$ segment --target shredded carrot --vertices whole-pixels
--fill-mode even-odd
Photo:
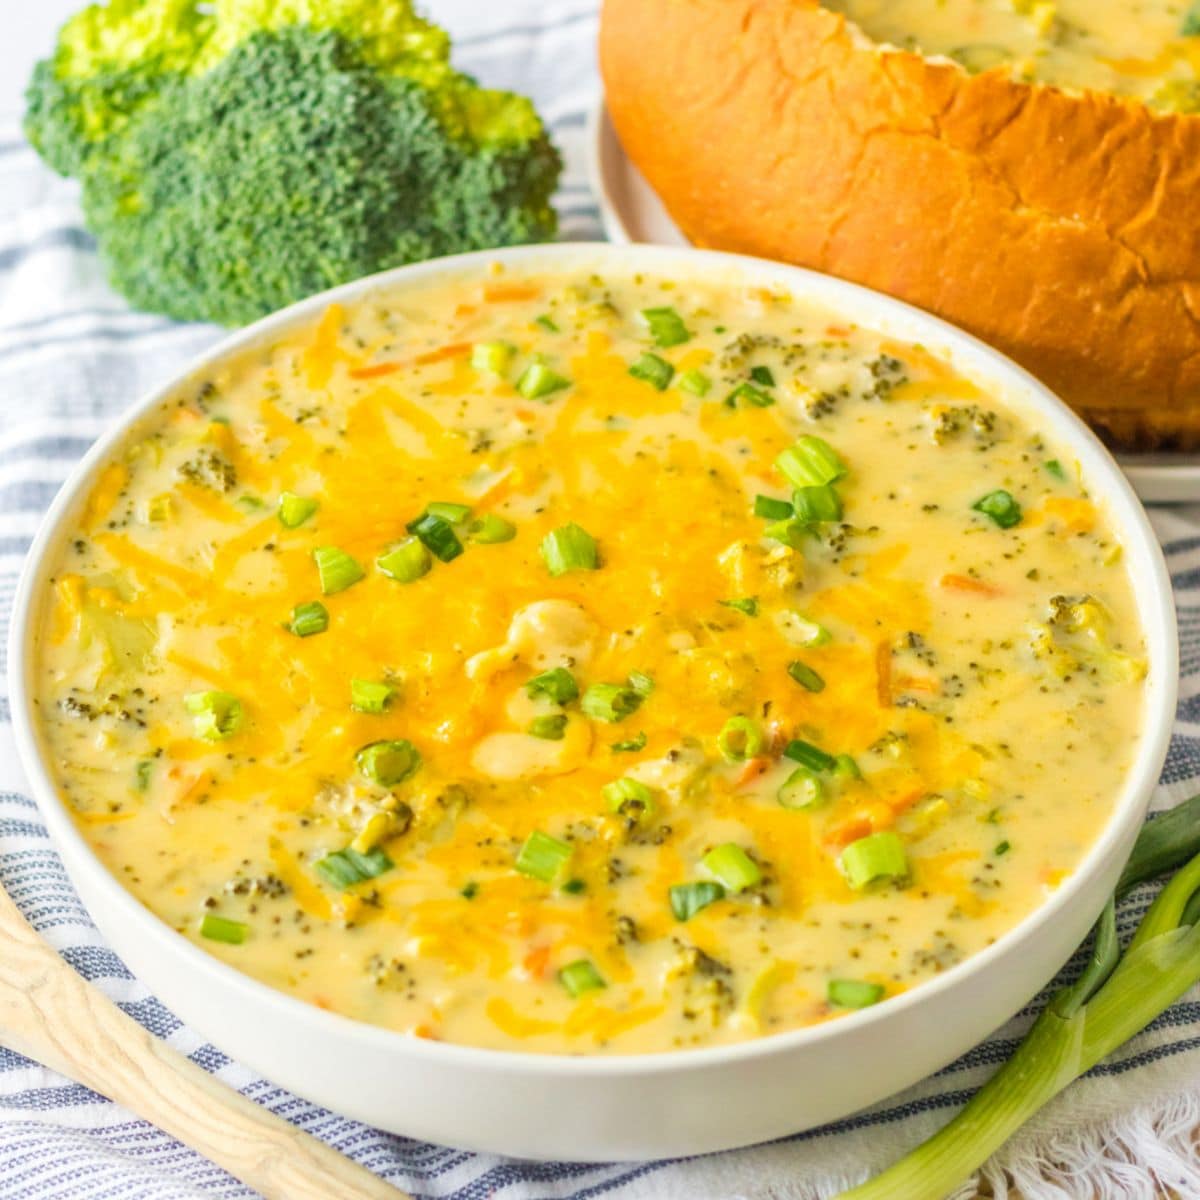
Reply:
[[[769,764],[769,759],[765,757],[758,757],[747,760],[736,778],[735,784],[736,788],[743,788],[759,777],[766,771]]]
[[[884,802],[890,811],[893,817],[897,817],[910,809],[928,794],[925,788],[917,788],[890,798],[886,798]]]
[[[939,584],[943,589],[979,595],[997,596],[1002,594],[1002,589],[985,581],[964,575],[951,573],[945,575],[940,579]]]
[[[826,332],[829,336],[841,338],[847,337],[852,333],[852,328],[839,325],[831,325],[826,328]]]
[[[358,380],[375,378],[391,374],[401,369],[401,364],[397,362],[375,364],[370,366],[350,369],[348,373],[351,378]]]
[[[461,317],[472,315],[477,312],[477,306],[460,303],[455,307],[455,315]]]
[[[832,828],[827,835],[825,840],[830,843],[843,846],[871,834],[875,828],[869,817],[857,814],[841,824]]]
[[[412,361],[417,365],[426,365],[464,356],[470,352],[473,344],[465,342],[459,343],[451,343],[416,356]]]
[[[895,677],[893,684],[895,690],[904,691],[913,691],[928,694],[937,694],[940,690],[939,680],[918,676],[904,675]]]
[[[522,967],[528,975],[534,978],[543,979],[547,975],[551,951],[549,946],[540,946],[534,948],[526,954],[522,962]]]
[[[483,288],[483,301],[490,303],[523,301],[535,298],[540,294],[540,290],[536,285],[507,283],[484,283]]]
[[[892,691],[891,674],[892,648],[890,642],[885,640],[878,643],[876,647],[875,660],[877,683],[877,696],[880,707],[887,708],[892,706]]]

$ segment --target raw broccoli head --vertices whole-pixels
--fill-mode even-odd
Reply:
[[[81,180],[84,210],[114,285],[138,306],[181,318],[241,324],[324,288],[397,265],[448,253],[548,239],[557,225],[549,202],[562,162],[527,99],[481,88],[449,66],[446,34],[415,17],[407,0],[376,5],[367,0],[220,0],[209,14],[194,0],[114,0],[83,11],[63,28],[55,57],[38,65],[28,92],[27,135],[51,167]]]

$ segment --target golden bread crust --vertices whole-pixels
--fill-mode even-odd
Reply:
[[[599,52],[610,114],[623,145],[693,243],[802,264],[896,295],[972,331],[1033,371],[1113,441],[1123,446],[1200,446],[1200,117],[1155,113],[1133,99],[1017,83],[997,72],[971,76],[951,62],[878,46],[814,0],[604,0]]]

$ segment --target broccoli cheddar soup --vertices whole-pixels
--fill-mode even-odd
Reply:
[[[117,879],[162,919],[235,968],[320,1007],[423,1038],[537,1052],[626,1053],[718,1044],[826,1021],[910,990],[994,942],[1070,877],[1110,817],[1141,730],[1145,651],[1120,542],[1069,454],[927,348],[894,341],[807,301],[719,280],[494,272],[329,307],[319,319],[196,379],[139,424],[102,471],[53,565],[35,658],[41,731],[60,791],[81,831]]]
[[[1004,68],[1021,80],[1043,82],[1070,89],[1090,89],[1134,97],[1159,110],[1200,113],[1200,0],[821,0],[827,7],[846,14],[874,39],[921,52],[951,57],[973,72]]]

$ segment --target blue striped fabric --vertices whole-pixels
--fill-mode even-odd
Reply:
[[[1032,1005],[979,1047],[919,1086],[846,1121],[763,1147],[693,1161],[624,1165],[530,1164],[427,1145],[384,1134],[317,1108],[256,1077],[186,1029],[138,983],[101,940],[64,874],[14,760],[6,695],[0,694],[0,880],[34,925],[74,967],[150,1030],[230,1084],[418,1197],[482,1200],[491,1197],[803,1197],[827,1194],[889,1160],[938,1126],[1011,1051],[1037,1009]],[[105,288],[72,186],[45,171],[22,141],[14,114],[0,114],[0,625],[7,624],[17,572],[40,517],[67,472],[111,418],[188,357],[213,343],[217,331],[131,312]],[[0,1200],[190,1200],[251,1195],[220,1170],[97,1095],[0,1048]],[[516,0],[486,7],[473,0],[442,0],[433,13],[455,33],[459,64],[491,84],[532,92],[564,150],[568,168],[558,200],[564,238],[599,239],[599,220],[585,177],[585,116],[596,89],[594,0]],[[1085,1127],[1174,1096],[1200,1078],[1200,1001],[1182,1002],[1048,1110],[1036,1127],[1043,1135]],[[1184,683],[1174,739],[1154,807],[1165,808],[1191,793],[1200,774],[1200,509],[1155,515],[1168,552],[1181,618]],[[1149,900],[1144,888],[1121,909],[1121,925],[1130,929]]]

